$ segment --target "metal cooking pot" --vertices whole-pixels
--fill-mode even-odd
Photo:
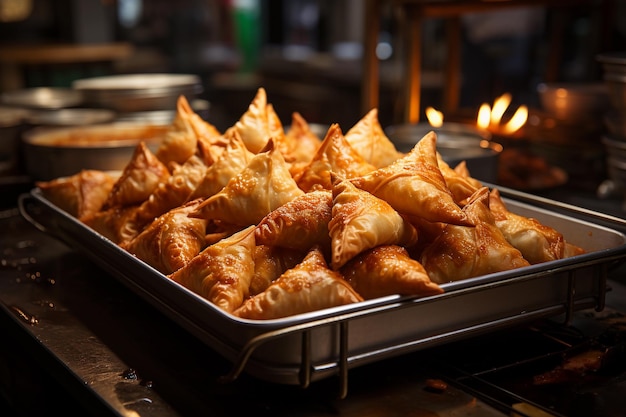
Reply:
[[[46,180],[73,175],[84,169],[94,169],[106,171],[122,170],[128,164],[137,145],[141,141],[145,141],[151,150],[155,151],[165,135],[168,126],[162,126],[116,123],[98,125],[67,127],[39,127],[28,130],[22,136],[22,149],[25,168],[26,173],[34,180]]]

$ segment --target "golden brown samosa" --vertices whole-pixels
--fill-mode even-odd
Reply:
[[[208,220],[217,220],[231,224],[245,226],[258,224],[268,213],[304,193],[297,185],[289,172],[286,164],[280,152],[273,147],[273,141],[269,140],[267,148],[252,158],[246,168],[228,182],[226,186],[216,194],[206,199],[194,212],[190,213],[191,216],[204,218]]]
[[[248,297],[250,284],[254,271],[254,252],[256,247],[254,237],[254,227],[250,226],[206,248],[184,266],[168,276],[174,281],[205,298],[227,312],[231,312],[240,306],[244,299]]]
[[[267,214],[258,224],[256,230],[257,244],[281,247],[307,251],[314,245],[319,245],[325,254],[330,251],[330,237],[328,227],[332,214],[332,192],[328,190],[318,190],[303,194],[286,203]]]
[[[130,160],[124,168],[120,177],[118,178],[102,208],[104,210],[113,207],[122,207],[138,205],[144,202],[152,194],[159,184],[165,181],[169,178],[170,174],[167,167],[153,154],[144,142],[140,142],[136,147]]]
[[[80,172],[71,176],[58,178],[47,181],[37,181],[35,185],[40,189],[44,197],[59,208],[78,219],[82,219],[92,215],[100,210],[108,198],[110,193],[119,177],[119,173],[106,172],[95,170],[81,170]]]
[[[375,170],[375,166],[369,163],[357,152],[351,146],[346,140],[339,125],[334,123],[329,128],[325,137],[317,151],[310,162],[299,171],[294,177],[299,187],[306,192],[314,190],[325,189],[332,190],[332,183],[330,177],[330,172],[333,172],[345,178],[352,178],[366,174]]]
[[[246,300],[233,314],[241,318],[260,320],[275,319],[363,301],[362,297],[344,280],[341,274],[329,268],[319,248],[312,248],[302,262],[287,271],[269,285],[266,290]]]
[[[535,264],[563,258],[565,249],[565,240],[562,234],[556,230],[548,226],[542,224],[536,219],[523,216],[514,213],[508,210],[497,189],[493,189],[490,193],[490,208],[495,220],[495,223],[502,232],[504,236],[510,244],[517,248],[531,264]]]
[[[198,205],[201,200],[195,200],[175,208],[158,217],[136,236],[128,242],[123,242],[120,246],[162,273],[167,275],[172,273],[185,265],[199,253],[204,247],[207,222],[203,219],[191,218],[187,214]]]
[[[411,258],[406,248],[395,245],[382,245],[366,251],[358,255],[343,266],[340,271],[344,277],[359,294],[365,299],[371,299],[396,294],[403,295],[426,296],[441,294],[445,291],[437,284],[432,282],[423,266],[416,260]]]
[[[396,148],[392,141],[386,135],[383,130],[378,118],[378,108],[373,108],[350,129],[346,132],[345,137],[348,142],[367,162],[378,168],[384,167],[389,165],[399,158],[403,156]]]
[[[506,239],[495,223],[495,219],[489,209],[489,191],[488,187],[482,187],[472,196],[463,210],[474,225],[470,227],[448,224],[441,233],[422,253],[420,260],[432,281],[441,284],[448,282],[461,280],[487,274],[514,269],[530,265],[518,249],[514,248]]]
[[[337,270],[355,256],[362,252],[380,245],[387,245],[392,244],[409,246],[417,242],[418,234],[417,230],[386,202],[367,192],[356,187],[348,180],[331,173],[333,184],[333,194],[332,217],[328,227],[331,240],[331,265],[333,269]]]
[[[387,202],[396,210],[402,214],[410,216],[421,217],[431,222],[441,222],[462,225],[472,225],[466,215],[455,201],[451,192],[447,187],[443,176],[438,166],[436,151],[436,134],[431,131],[422,138],[408,154],[386,167],[380,168],[366,175],[350,179],[359,188],[365,190]]]

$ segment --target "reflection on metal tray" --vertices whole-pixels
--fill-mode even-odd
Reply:
[[[533,217],[563,233],[567,241],[585,248],[589,253],[570,258],[441,285],[445,290],[444,294],[423,298],[392,296],[280,319],[261,321],[240,319],[225,312],[206,300],[176,283],[47,201],[37,188],[19,198],[21,214],[34,225],[88,255],[95,262],[168,315],[194,335],[233,362],[233,370],[224,380],[233,380],[244,371],[259,378],[280,383],[307,386],[313,381],[333,375],[340,376],[341,395],[345,396],[349,369],[368,363],[540,318],[562,316],[566,322],[574,311],[589,308],[604,309],[607,272],[609,267],[626,257],[626,223],[622,220],[541,199],[522,193],[511,193],[517,200],[506,198],[509,208],[522,215]],[[507,190],[500,188],[502,195],[508,197]]]

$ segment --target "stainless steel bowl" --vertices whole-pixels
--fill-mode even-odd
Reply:
[[[112,122],[116,114],[112,110],[104,109],[71,108],[65,109],[32,111],[26,119],[29,124],[39,126],[73,126],[98,124]]]
[[[73,175],[84,169],[94,169],[106,171],[122,170],[129,162],[138,143],[144,140],[154,152],[162,140],[169,126],[161,126],[115,123],[97,125],[69,127],[36,127],[25,132],[22,136],[22,148],[25,170],[28,175],[34,180],[46,180]]]
[[[55,87],[37,87],[5,92],[2,94],[1,99],[3,104],[14,107],[20,107],[30,109],[58,109],[79,106],[82,102],[82,96],[81,92],[69,88]]]
[[[400,152],[409,152],[420,139],[430,131],[434,131],[437,135],[437,150],[445,161],[453,167],[462,161],[466,161],[467,166],[472,176],[480,180],[493,183],[497,180],[499,156],[503,147],[498,143],[492,141],[489,133],[467,125],[455,123],[445,123],[442,127],[436,128],[425,123],[407,124],[388,126],[384,131]]]
[[[94,107],[107,108],[120,112],[135,112],[157,110],[174,110],[179,96],[183,95],[190,101],[197,97],[203,90],[200,76],[188,74],[169,74],[155,73],[153,74],[125,74],[81,79],[73,82],[72,87],[83,94],[85,105]]]

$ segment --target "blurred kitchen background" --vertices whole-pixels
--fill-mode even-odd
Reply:
[[[211,103],[214,121],[226,127],[244,110],[258,86],[266,86],[270,99],[284,115],[297,109],[311,122],[351,124],[363,115],[360,103],[363,71],[363,44],[367,30],[365,26],[367,0],[143,0],[0,0],[0,59],[3,91],[38,86],[70,86],[74,79],[117,73],[169,72],[198,74],[203,79],[205,96]],[[477,107],[505,92],[511,93],[515,103],[539,105],[535,87],[543,81],[588,81],[601,79],[601,68],[594,57],[601,52],[625,49],[626,13],[623,1],[598,1],[519,2],[539,5],[498,11],[475,12],[470,6],[462,16],[462,107]],[[401,102],[404,52],[403,3],[420,3],[391,0],[376,1],[380,22],[376,52],[380,63],[380,118],[385,125],[402,119]],[[447,55],[445,18],[425,18],[421,25],[423,106],[440,107]],[[49,57],[44,50],[57,45],[111,46],[98,57],[82,56],[80,50],[65,59]],[[14,51],[24,46],[41,47],[25,58]],[[559,54],[558,68],[549,68],[551,54]],[[421,2],[446,4],[446,0]],[[478,2],[451,1],[457,4]]]
[[[411,96],[408,68],[419,68],[418,117],[422,122],[429,107],[443,111],[445,120],[473,123],[480,106],[506,94],[511,111],[523,106],[529,109],[526,129],[510,137],[495,130],[494,137],[507,145],[520,136],[539,138],[533,153],[564,170],[569,181],[579,181],[588,190],[596,190],[606,176],[603,113],[589,113],[597,119],[593,127],[580,129],[581,117],[574,121],[551,117],[538,88],[545,83],[603,84],[603,69],[597,54],[626,51],[626,0],[530,1],[398,0],[0,0],[0,94],[40,87],[71,87],[75,80],[105,75],[159,73],[193,74],[201,78],[202,90],[196,98],[206,101],[206,119],[222,131],[235,123],[245,110],[261,85],[285,125],[290,123],[292,111],[299,111],[308,122],[323,125],[338,122],[346,132],[374,104],[377,108],[382,127],[416,120],[407,115],[407,99]],[[532,160],[526,166],[527,171],[538,169]],[[520,183],[520,188],[533,188],[530,183]],[[554,185],[550,182],[536,186],[542,188]],[[419,55],[409,54],[417,46]],[[547,127],[560,127],[548,133]],[[417,59],[411,67],[406,62]]]

